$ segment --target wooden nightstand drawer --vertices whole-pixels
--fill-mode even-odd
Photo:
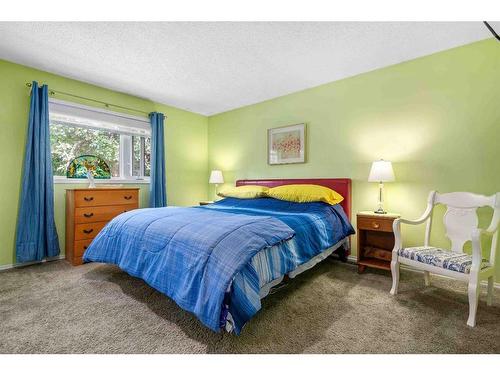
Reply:
[[[382,231],[387,232],[391,232],[393,231],[392,227],[393,219],[385,219],[374,217],[357,217],[357,225],[359,229],[370,230]]]

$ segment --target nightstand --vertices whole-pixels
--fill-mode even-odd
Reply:
[[[213,201],[200,201],[199,204],[200,206],[212,204],[215,202]]]
[[[401,216],[393,213],[381,214],[376,214],[371,211],[365,211],[357,213],[357,228],[358,242],[357,256],[358,272],[362,273],[366,267],[370,267],[387,270],[390,270],[390,264],[392,257],[392,252],[394,245],[394,235],[392,226],[394,220]]]

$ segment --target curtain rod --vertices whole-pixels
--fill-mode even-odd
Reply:
[[[66,92],[54,90],[49,89],[49,95],[53,96],[57,94],[68,96],[92,102],[101,104],[108,108],[112,107],[121,109],[135,112],[144,114],[149,117],[149,112],[144,111],[132,108],[109,103],[94,99],[77,95]],[[32,87],[32,83],[27,82],[26,86],[30,88]]]

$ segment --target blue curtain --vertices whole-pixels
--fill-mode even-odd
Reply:
[[[16,258],[17,262],[39,261],[46,257],[58,256],[60,252],[58,237],[55,225],[54,214],[53,179],[51,159],[49,127],[48,96],[48,88],[45,84],[39,88],[37,82],[32,82],[32,88],[27,138],[26,144],[21,194],[16,233]]]
[[[151,136],[151,161],[150,184],[150,207],[163,207],[167,205],[166,194],[165,158],[164,151],[164,115],[160,113],[154,112],[150,114],[150,119],[152,131]]]

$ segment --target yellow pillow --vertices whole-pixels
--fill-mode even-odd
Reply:
[[[226,188],[217,194],[222,197],[232,197],[236,198],[245,199],[259,198],[265,196],[265,194],[269,189],[268,187],[255,185],[245,185],[243,186]]]
[[[272,188],[267,191],[266,195],[273,198],[287,201],[303,203],[306,202],[324,202],[333,205],[342,202],[344,198],[335,191],[326,187],[317,185],[307,184],[296,184],[294,185],[284,185]]]

